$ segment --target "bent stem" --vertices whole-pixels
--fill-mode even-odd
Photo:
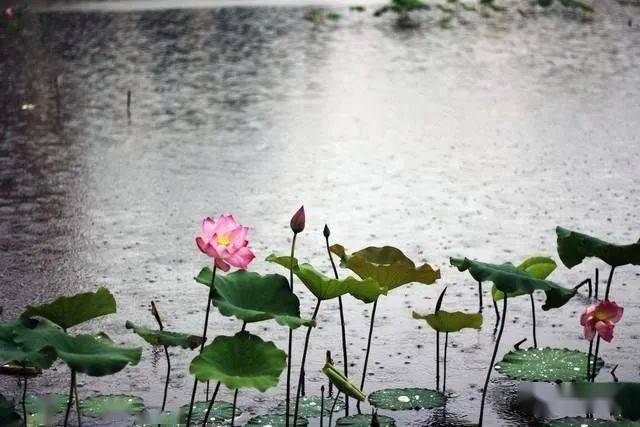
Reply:
[[[169,381],[170,383],[171,363],[170,356],[168,350],[168,346],[163,346],[165,354],[167,361],[167,371],[164,389],[163,398],[161,409],[161,412],[165,410],[168,391]],[[159,328],[162,332],[164,329],[162,321],[154,301],[151,301],[152,313],[159,326]]]
[[[373,305],[370,323],[370,325],[367,346],[364,363],[361,382],[360,386],[360,390],[363,390],[366,378],[367,368],[371,346],[372,336],[374,325],[377,306],[378,302],[378,298],[376,298]],[[360,401],[358,401],[356,406],[359,414],[361,414]]]
[[[290,422],[289,418],[290,412],[290,397],[291,377],[292,355],[292,351],[293,329],[289,327],[288,342],[288,351],[287,355],[288,359],[287,370],[286,397],[285,427],[289,427]],[[298,233],[294,232],[291,248],[290,263],[290,290],[293,294],[293,268],[295,248],[297,234]],[[295,425],[295,419],[294,422]]]
[[[495,335],[497,331],[498,327],[500,323],[500,317],[501,319],[500,313],[498,308],[497,303],[495,299],[493,299],[493,303],[494,309],[496,316],[496,320],[494,328],[493,335]]]
[[[535,306],[535,302],[534,300],[533,293],[530,293],[531,308],[532,312],[533,333],[533,340],[534,348],[538,348],[536,330],[536,325]]]
[[[484,408],[487,390],[491,374],[494,367],[495,361],[497,354],[500,342],[504,329],[506,317],[507,303],[508,298],[505,293],[503,301],[503,307],[501,320],[500,327],[496,340],[490,364],[485,381],[481,401],[481,405],[478,426],[482,427],[483,421]]]
[[[212,278],[211,282],[208,296],[206,309],[205,320],[203,329],[202,342],[200,348],[200,353],[202,353],[205,343],[207,334],[209,315],[210,314],[211,300],[213,296],[215,279],[217,268],[214,262],[212,274]],[[194,377],[194,382],[189,408],[187,419],[187,426],[190,424],[192,415],[193,407],[194,402],[197,389],[198,380]]]
[[[615,269],[615,266],[612,266],[610,272],[607,283],[605,294],[605,301],[609,301],[609,297],[611,284]]]
[[[64,427],[68,427],[68,421],[71,408],[74,397],[73,392],[74,394],[75,383],[76,379],[75,370],[71,369],[71,375],[70,388],[68,398],[67,407],[65,415],[64,423]]]
[[[301,363],[300,373],[296,395],[295,405],[294,412],[294,427],[298,417],[299,405],[299,401],[301,393],[304,388],[304,378],[306,358],[312,329],[310,325],[307,329],[304,345],[302,358]],[[320,307],[321,301],[322,300],[318,299],[312,316],[312,320],[315,321],[317,315]]]
[[[446,380],[447,360],[447,356],[448,336],[448,332],[446,332],[445,335],[444,351],[443,364],[443,382],[442,393],[445,394],[446,388]]]
[[[346,331],[345,326],[343,306],[342,298],[340,295],[338,298],[340,318],[342,339],[342,346],[343,360],[344,374],[348,379],[348,357],[347,352]],[[326,248],[336,280],[339,280],[337,269],[330,250],[329,239],[329,235],[325,233]],[[345,416],[349,416],[349,397],[345,395]],[[325,229],[328,230],[328,227]]]

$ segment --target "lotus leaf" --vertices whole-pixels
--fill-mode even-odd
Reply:
[[[527,259],[519,265],[518,264],[517,268],[526,272],[536,279],[545,280],[557,267],[556,263],[552,258],[541,256],[535,256]],[[504,293],[497,289],[495,283],[492,288],[492,296],[495,301],[501,300],[504,296]],[[509,298],[527,294],[526,292],[520,291],[519,292],[509,293]]]
[[[135,415],[144,411],[144,400],[137,396],[116,394],[118,395],[98,395],[90,397],[81,401],[80,406],[82,415],[94,418],[99,418],[116,414],[124,414]]]
[[[218,380],[230,389],[245,388],[255,388],[262,392],[278,384],[278,380],[286,365],[286,354],[272,342],[265,342],[259,337],[244,331],[231,337],[227,336],[217,336],[212,343],[204,347],[202,353],[193,359],[190,366],[190,371],[199,381]]]
[[[534,348],[513,350],[506,354],[502,361],[494,366],[499,372],[513,379],[525,381],[544,382],[564,382],[587,381],[587,372],[586,368],[587,354],[581,351],[557,348],[543,347],[545,348]],[[599,357],[596,363],[596,374],[605,363]]]
[[[245,427],[284,427],[288,425],[290,426],[305,427],[308,425],[308,421],[303,417],[298,417],[294,423],[293,419],[293,415],[289,415],[289,424],[286,424],[286,420],[284,415],[262,415],[250,419],[245,425]]]
[[[299,415],[308,419],[311,418],[319,418],[321,414],[322,400],[320,396],[301,396],[299,402]],[[330,397],[325,397],[324,402],[324,409],[323,407],[324,416],[329,416],[334,398]],[[338,398],[333,412],[339,412],[344,409],[345,402],[342,398]],[[282,415],[286,412],[286,403],[282,402],[276,407],[276,412]]]
[[[366,394],[356,386],[339,370],[331,363],[327,361],[322,369],[322,370],[329,379],[330,381],[335,387],[346,395],[354,398],[359,401],[364,401],[366,398]]]
[[[212,300],[222,314],[226,316],[234,316],[249,323],[272,319],[276,320],[279,324],[294,328],[301,326],[315,326],[314,320],[300,319],[299,301],[297,297],[290,289],[287,279],[283,276],[276,274],[261,275],[256,273],[239,270],[225,276],[221,275],[216,276],[214,295]],[[212,274],[210,268],[203,268],[196,278],[197,282],[210,286]]]
[[[223,401],[215,401],[213,406],[209,415],[208,423],[214,425],[221,425],[232,418],[233,414],[233,406],[231,403]],[[209,402],[206,401],[194,402],[191,421],[195,424],[199,424],[203,422],[209,406]],[[189,406],[188,404],[182,406],[179,411],[179,423],[186,423]],[[242,411],[236,408],[235,413],[235,417],[242,415]]]
[[[348,255],[341,245],[336,244],[331,246],[330,250],[340,257],[342,266],[354,272],[362,279],[371,278],[378,282],[381,286],[391,290],[408,283],[415,282],[426,284],[431,284],[440,278],[440,271],[427,264],[418,267],[398,249],[390,246],[378,247],[369,247]]]
[[[550,421],[544,424],[545,427],[640,427],[640,423],[626,420],[610,420],[592,419],[580,417],[575,417],[573,418],[564,418]]]
[[[440,310],[435,313],[424,315],[413,312],[412,315],[414,319],[419,319],[426,320],[430,327],[439,332],[457,332],[466,328],[480,329],[483,322],[483,317],[481,313],[449,312]]]
[[[393,410],[430,409],[442,406],[446,403],[446,396],[438,391],[421,388],[392,388],[375,391],[369,395],[369,401],[372,406],[382,409]]]
[[[370,303],[374,301],[382,294],[386,294],[386,290],[379,285],[374,279],[359,280],[350,276],[342,280],[330,278],[319,272],[311,265],[307,263],[299,264],[295,257],[293,271],[314,296],[320,300],[326,300],[335,298],[348,293],[354,297],[366,303]],[[277,256],[273,253],[265,260],[281,265],[289,270],[291,263],[289,256]]]
[[[18,319],[16,321],[0,324],[0,359],[34,366],[38,368],[47,369],[52,365],[56,358],[55,352],[51,348],[46,348],[49,343],[49,338],[54,338],[64,334],[62,330],[50,322],[40,319]]]
[[[365,414],[357,414],[359,415],[354,415],[343,417],[337,420],[336,426],[363,427],[370,427],[372,424],[373,415]],[[390,417],[381,415],[377,415],[378,422],[380,427],[396,427],[395,420]]]
[[[111,314],[116,312],[116,302],[113,296],[107,288],[101,287],[95,292],[80,293],[69,297],[64,296],[58,298],[50,303],[37,306],[28,306],[21,316],[23,318],[38,316],[51,321],[66,330],[71,327],[100,316]]]
[[[612,401],[614,405],[614,412],[620,417],[630,420],[640,420],[640,408],[638,404],[640,401],[640,383],[620,382],[612,382],[608,383],[598,382],[580,382],[561,388],[562,395],[574,398],[589,399],[600,399]]]
[[[13,403],[0,394],[0,425],[6,427],[18,427],[23,425],[22,419],[18,413],[14,410]]]
[[[181,333],[162,330],[153,330],[138,326],[129,321],[126,321],[125,326],[127,329],[131,329],[148,343],[154,346],[165,346],[169,347],[174,346],[178,346],[184,349],[194,349],[200,346],[202,342],[202,337]]]
[[[627,264],[640,265],[640,241],[626,245],[618,245],[607,242],[591,236],[566,229],[558,226],[556,229],[558,249],[558,253],[565,266],[571,268],[579,264],[587,257],[595,257],[600,259],[612,267],[622,266]]]
[[[68,396],[61,394],[50,394],[40,396],[28,395],[25,401],[28,417],[27,424],[30,426],[50,425],[52,418],[64,411],[68,402]],[[16,411],[20,411],[23,409],[16,407]]]
[[[468,270],[473,278],[479,282],[490,281],[494,283],[498,290],[508,294],[519,293],[531,293],[536,290],[541,290],[545,292],[546,296],[546,303],[541,307],[545,310],[560,307],[567,303],[576,293],[576,289],[567,289],[553,282],[539,279],[509,263],[499,265],[470,260],[467,258],[451,258],[450,262],[453,266],[457,267],[459,271],[464,271]]]

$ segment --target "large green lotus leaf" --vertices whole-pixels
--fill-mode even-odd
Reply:
[[[233,405],[228,402],[216,400],[210,412],[208,422],[212,425],[223,425],[224,422],[231,420],[233,413]],[[194,402],[191,419],[194,424],[199,425],[204,421],[208,408],[210,402],[204,401]],[[189,406],[188,404],[179,408],[179,422],[185,424],[187,419]],[[235,416],[238,417],[242,415],[242,411],[237,407],[235,411]]]
[[[534,348],[513,350],[506,354],[502,360],[495,367],[497,371],[513,379],[525,381],[544,382],[570,382],[587,380],[587,354],[581,351],[558,348],[543,347],[545,348]],[[596,363],[596,375],[605,362],[599,357]]]
[[[443,406],[446,401],[446,396],[438,391],[421,388],[391,388],[375,391],[369,395],[369,401],[372,406],[382,409],[393,410],[430,409]]]
[[[272,342],[265,342],[259,337],[244,331],[231,337],[227,336],[217,336],[212,343],[204,347],[203,352],[192,360],[189,370],[199,381],[218,380],[230,389],[245,388],[255,388],[262,392],[277,385],[279,377],[286,365],[286,354]]]
[[[573,417],[571,418],[565,418],[552,420],[544,424],[545,427],[640,427],[640,423],[627,420],[609,420],[591,419],[580,417]]]
[[[527,272],[516,267],[510,263],[500,264],[500,265],[474,261],[467,258],[451,258],[450,263],[460,271],[464,271],[468,270],[472,277],[479,282],[491,281],[502,292],[507,294],[520,293],[531,293],[537,290],[541,290],[545,292],[546,296],[546,303],[541,307],[545,310],[560,307],[567,303],[576,293],[576,289],[567,289],[553,282],[545,280],[537,279]]]
[[[440,310],[435,313],[424,315],[422,315],[414,311],[411,316],[415,319],[427,320],[426,321],[431,328],[439,332],[457,332],[465,328],[480,329],[483,323],[483,316],[479,313],[467,313],[458,311],[454,312],[449,312]]]
[[[38,368],[45,369],[49,368],[53,363],[57,357],[54,351],[47,347],[50,341],[65,334],[60,328],[48,321],[43,319],[18,319],[16,321],[0,324],[0,360],[12,361],[34,366]]]
[[[117,414],[124,414],[135,415],[143,412],[145,408],[143,399],[137,396],[129,395],[118,394],[114,395],[95,395],[81,401],[80,406],[82,414],[89,417],[96,418],[100,418]]]
[[[517,266],[517,268],[526,272],[536,279],[545,280],[557,267],[556,263],[552,258],[541,256],[534,256],[527,259]],[[495,301],[501,300],[504,296],[504,293],[497,289],[495,283],[492,287],[492,296]],[[526,292],[518,291],[519,292],[509,293],[509,298],[514,297],[526,294]]]
[[[26,397],[25,404],[28,418],[27,423],[30,426],[35,426],[50,425],[53,418],[58,414],[62,413],[66,409],[68,401],[68,396],[63,394],[47,394],[39,396],[29,395]],[[20,412],[22,409],[20,405],[16,405],[16,411]]]
[[[243,426],[248,427],[283,427],[287,426],[285,416],[283,415],[262,415],[252,418]],[[293,419],[293,415],[289,415],[289,426],[307,427],[308,421],[303,417],[300,416],[299,415],[294,425]]]
[[[126,321],[125,326],[127,329],[131,329],[148,343],[154,346],[165,346],[169,347],[174,346],[178,346],[187,349],[194,349],[200,346],[202,342],[202,337],[181,333],[162,330],[154,330],[138,326],[129,321]]]
[[[64,335],[56,342],[51,342],[50,345],[61,359],[73,370],[92,376],[99,376],[110,375],[120,371],[128,364],[136,365],[140,359],[142,350],[140,346],[133,348],[118,346],[104,332],[94,335],[82,335],[72,336]]]
[[[0,425],[4,427],[18,427],[24,425],[21,417],[14,409],[13,403],[0,394]]]
[[[372,415],[368,414],[359,414],[343,417],[337,420],[336,426],[363,427],[368,427],[372,426]],[[382,415],[377,415],[378,422],[380,427],[396,427],[395,420],[390,417]]]
[[[336,244],[331,246],[330,250],[341,258],[341,265],[351,270],[363,279],[371,278],[375,280],[383,287],[391,290],[408,283],[415,282],[426,284],[431,284],[440,278],[440,271],[427,264],[418,267],[398,249],[390,246],[378,247],[369,247],[348,255],[341,245]]]
[[[298,414],[303,417],[308,419],[311,418],[319,418],[322,412],[326,416],[330,415],[333,404],[334,398],[330,397],[325,397],[323,411],[321,411],[322,404],[320,396],[301,396],[299,402],[299,409]],[[334,412],[339,412],[344,409],[345,403],[344,399],[338,398],[334,408]],[[286,411],[286,402],[282,402],[276,407],[276,412],[282,416]]]
[[[297,259],[294,258],[294,264],[293,271],[314,296],[320,300],[329,300],[347,294],[349,294],[366,303],[370,303],[374,301],[382,294],[386,294],[386,289],[382,287],[373,279],[359,280],[350,276],[341,280],[330,278],[319,272],[311,265],[307,263],[299,264]],[[267,261],[278,264],[289,269],[291,264],[291,258],[288,256],[279,256],[272,254],[266,258]]]
[[[307,326],[315,326],[315,321],[300,318],[299,301],[297,297],[290,289],[287,279],[283,276],[276,274],[261,275],[256,273],[239,270],[225,276],[221,275],[216,276],[214,293],[212,301],[218,308],[221,314],[228,316],[234,316],[249,323],[272,319],[278,323],[292,328],[296,328],[302,325]],[[200,283],[210,287],[212,274],[211,270],[205,266],[195,279]]]
[[[101,287],[95,292],[82,293],[68,297],[64,296],[58,298],[52,302],[37,306],[28,306],[21,316],[23,318],[38,316],[49,320],[66,330],[71,327],[100,316],[111,314],[116,312],[116,302],[113,296],[107,288]]]
[[[327,361],[322,369],[325,374],[333,385],[347,396],[352,397],[359,401],[364,401],[366,398],[366,394],[361,390],[347,377],[331,363]]]
[[[586,257],[595,257],[600,259],[611,266],[615,267],[629,264],[640,265],[640,241],[626,245],[618,245],[607,242],[591,236],[566,229],[558,226],[556,229],[558,249],[558,253],[565,266],[571,268],[581,263]]]

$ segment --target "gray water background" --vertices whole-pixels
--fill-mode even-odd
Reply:
[[[443,309],[474,311],[477,307],[477,284],[448,265],[448,256],[466,256],[494,262],[518,262],[532,254],[556,255],[554,226],[561,224],[626,244],[639,239],[640,25],[638,4],[597,1],[592,19],[559,10],[537,11],[524,3],[512,4],[509,12],[484,18],[468,16],[468,23],[443,31],[427,23],[417,30],[395,28],[392,19],[346,12],[346,4],[334,9],[347,15],[340,22],[315,25],[302,19],[309,5],[141,10],[121,4],[55,12],[60,4],[48,2],[49,13],[31,23],[16,42],[3,42],[0,69],[0,301],[6,320],[19,315],[25,305],[107,285],[118,298],[118,313],[92,322],[77,332],[103,330],[122,344],[145,346],[141,363],[109,378],[79,377],[81,397],[97,393],[129,393],[143,396],[149,406],[160,404],[165,368],[162,354],[151,350],[123,327],[126,319],[153,326],[147,304],[156,299],[168,329],[200,333],[206,290],[191,279],[208,261],[193,244],[202,216],[232,213],[250,229],[250,245],[257,256],[252,271],[285,273],[262,260],[273,251],[286,252],[290,244],[289,217],[304,202],[308,226],[298,240],[297,255],[330,274],[321,231],[328,222],[333,240],[353,250],[370,245],[395,245],[415,260],[441,267],[442,279],[434,286],[412,285],[395,290],[379,304],[366,392],[389,386],[434,386],[434,334],[422,323],[411,319],[411,311],[430,312],[443,286],[449,286]],[[452,394],[445,411],[394,413],[401,425],[417,426],[476,420],[482,386],[492,347],[493,313],[485,286],[485,328],[450,336],[448,387]],[[613,343],[601,346],[609,368],[617,364],[620,379],[638,380],[639,270],[626,266],[617,270],[612,296],[626,308]],[[537,313],[540,344],[586,349],[578,321],[587,298],[576,298],[559,311]],[[337,303],[329,302],[322,307],[309,351],[307,393],[319,393],[325,349],[340,355]],[[521,426],[535,421],[515,405],[517,385],[496,373],[490,386],[485,414],[488,425]],[[351,376],[359,379],[371,306],[346,299]],[[529,300],[512,300],[501,354],[530,333]],[[187,403],[190,393],[189,352],[175,350],[169,408]],[[265,393],[241,391],[239,405],[247,413],[265,413],[284,397],[284,375],[278,388]],[[68,370],[60,365],[30,383],[33,392],[67,392]],[[560,267],[550,278],[575,285],[601,264],[591,260],[572,270]],[[272,322],[250,325],[248,329],[286,348],[286,329]],[[240,328],[240,322],[213,313],[211,334],[231,334]],[[297,282],[303,313],[310,315],[315,301]],[[0,391],[16,396],[18,384],[3,377]],[[133,93],[131,120],[126,117],[126,90]],[[294,358],[298,362],[304,333],[298,330]],[[59,112],[53,83],[61,75]],[[548,416],[579,415],[560,411],[551,405]],[[523,18],[516,9],[534,13]]]

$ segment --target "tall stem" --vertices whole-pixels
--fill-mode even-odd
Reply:
[[[77,414],[78,426],[78,427],[82,427],[81,417],[80,402],[78,394],[77,382],[77,378],[74,382],[75,403],[75,405]]]
[[[27,416],[26,403],[27,383],[27,377],[25,373],[24,380],[22,398],[22,405],[24,422],[24,426],[27,427]]]
[[[533,295],[533,293],[530,293],[531,309],[532,313],[533,333],[533,338],[534,348],[538,348],[536,330],[536,322],[535,307],[535,303]]]
[[[371,315],[369,332],[365,358],[360,386],[360,390],[363,390],[366,378],[367,368],[371,346],[372,336],[375,320],[376,311],[377,307],[378,300],[377,297],[373,304],[372,313]],[[360,402],[359,400],[356,405],[357,407],[358,413],[361,413]]]
[[[168,393],[168,388],[170,380],[171,366],[171,362],[168,348],[165,344],[164,350],[167,361],[167,371],[164,389],[161,411],[165,411],[167,397]],[[161,331],[163,331],[164,327],[160,316],[154,301],[151,301],[152,313],[155,319],[158,324]]]
[[[288,351],[287,355],[288,359],[287,370],[286,395],[286,400],[285,407],[286,405],[285,420],[285,427],[289,427],[290,423],[290,399],[291,377],[292,355],[292,351],[293,329],[289,327],[288,340]],[[290,263],[290,290],[293,294],[293,271],[295,248],[297,233],[294,232],[291,248]],[[294,424],[295,426],[295,419]]]
[[[296,395],[294,414],[293,421],[294,419],[294,427],[298,417],[299,405],[299,401],[301,394],[303,388],[305,367],[306,359],[312,328],[313,327],[309,326],[306,333],[301,364],[300,373]],[[312,320],[316,321],[315,320],[318,313],[320,306],[322,300],[318,299],[312,316]]]
[[[439,349],[440,345],[440,333],[436,331],[436,390],[439,391],[440,389],[440,363],[439,359],[440,351]]]
[[[479,281],[478,284],[479,301],[479,305],[478,312],[482,312],[483,310],[483,297],[482,286],[482,282]]]
[[[611,285],[613,276],[615,270],[615,266],[612,266],[610,272],[607,283],[607,285],[605,293],[605,301],[607,301],[609,300],[610,290]]]
[[[328,425],[331,426],[332,424],[332,419],[336,404],[339,397],[341,393],[342,392],[338,391],[333,402],[329,416],[329,421]]]
[[[217,268],[214,262],[214,264],[209,291],[207,301],[205,320],[203,330],[202,341],[199,352],[202,353],[205,343],[207,334],[208,324],[211,302],[215,288],[214,284]],[[190,402],[189,407],[187,419],[187,425],[188,427],[191,421],[192,413],[197,387],[198,380],[194,377],[194,383]]]
[[[215,401],[217,394],[219,390],[221,382],[220,384],[219,380],[216,385],[211,399],[209,402],[208,408],[203,421],[202,427],[206,427],[209,417],[211,411]]]
[[[598,356],[600,343],[600,336],[598,335],[596,339],[596,342],[595,351],[593,356],[593,360],[591,372],[591,382],[595,381]]]
[[[65,427],[69,426],[68,425],[68,421],[71,408],[73,400],[73,395],[75,384],[75,370],[71,369],[71,374],[70,389],[69,391],[67,407],[65,415],[64,426]]]
[[[595,270],[595,299],[598,300],[599,296],[599,270],[597,267]]]
[[[324,408],[324,385],[322,385],[321,388],[321,400],[320,419],[320,427],[323,427]]]
[[[234,427],[236,408],[238,392],[238,390],[236,387],[234,394],[232,410],[231,425],[231,427]]]
[[[445,394],[446,390],[446,381],[447,361],[447,357],[448,337],[448,332],[446,332],[445,335],[444,351],[443,366],[443,382],[442,393]]]
[[[589,344],[588,356],[587,361],[587,368],[586,373],[587,377],[587,381],[590,381],[591,377],[591,359],[593,347],[593,339],[592,339]]]
[[[484,408],[487,390],[491,374],[494,368],[495,361],[499,347],[500,342],[503,332],[505,324],[506,317],[507,303],[507,297],[505,294],[503,301],[503,308],[500,327],[498,335],[495,344],[490,364],[485,381],[481,400],[481,404],[478,427],[482,427],[483,423]]]
[[[340,295],[338,298],[340,318],[341,328],[342,342],[343,364],[344,374],[348,379],[348,357],[347,352],[346,331],[345,326],[343,306],[342,298]],[[338,280],[339,278],[336,266],[331,253],[329,243],[329,237],[327,234],[325,237],[327,251],[331,264],[334,273],[334,277]],[[349,397],[345,395],[344,402],[345,400],[345,416],[349,416]]]

